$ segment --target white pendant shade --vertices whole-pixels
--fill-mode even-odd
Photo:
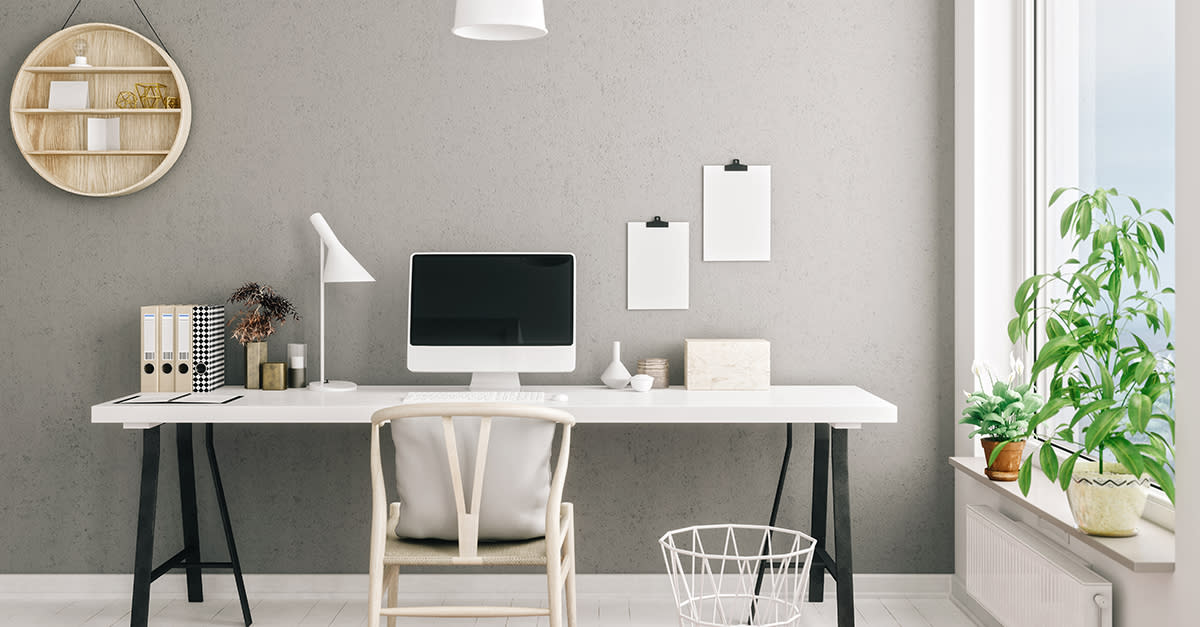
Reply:
[[[350,254],[340,242],[320,213],[315,213],[310,216],[310,220],[326,247],[326,252],[323,277],[324,283],[361,282],[371,282],[375,281],[371,274]]]
[[[542,0],[457,0],[453,33],[458,36],[470,39],[501,41],[512,41],[538,38],[547,34]]]

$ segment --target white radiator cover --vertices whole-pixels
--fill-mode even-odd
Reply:
[[[1013,520],[986,505],[966,506],[965,542],[966,552],[965,586],[968,594],[998,622],[1006,627],[1112,627],[1112,584],[1088,568],[1076,557],[1024,524]]]

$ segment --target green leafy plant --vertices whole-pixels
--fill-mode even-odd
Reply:
[[[1165,343],[1167,354],[1157,354],[1147,342],[1157,336],[1169,337],[1173,320],[1162,298],[1175,290],[1161,285],[1157,260],[1166,250],[1164,233],[1157,220],[1174,221],[1166,209],[1143,209],[1137,199],[1127,195],[1128,209],[1119,213],[1113,202],[1123,197],[1114,189],[1098,189],[1090,194],[1076,188],[1058,188],[1050,198],[1051,207],[1069,190],[1080,195],[1061,212],[1060,231],[1064,238],[1073,233],[1072,256],[1052,272],[1034,275],[1021,283],[1015,295],[1015,316],[1008,325],[1008,333],[1014,344],[1040,327],[1046,337],[1031,369],[1031,378],[1048,371],[1050,380],[1046,404],[1030,422],[1031,430],[1068,408],[1075,410],[1069,421],[1050,434],[1050,438],[1082,447],[1060,462],[1051,445],[1042,445],[1039,457],[1043,474],[1066,490],[1077,459],[1085,453],[1098,459],[1103,474],[1106,451],[1134,475],[1150,475],[1174,503],[1173,461],[1175,420],[1169,413],[1174,387],[1173,344]],[[1021,490],[1028,495],[1031,475],[1031,457],[1023,462],[1018,480]],[[1147,338],[1130,331],[1130,325],[1144,323],[1149,332]],[[1083,423],[1082,438],[1076,436],[1079,424]],[[1046,294],[1045,304],[1039,304],[1039,295]]]

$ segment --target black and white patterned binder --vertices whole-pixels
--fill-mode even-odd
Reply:
[[[225,308],[223,304],[217,305],[200,305],[193,307],[192,345],[193,355],[193,368],[192,391],[197,393],[210,392],[224,385],[225,379]]]

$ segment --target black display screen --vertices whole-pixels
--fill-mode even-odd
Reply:
[[[567,254],[417,254],[412,257],[409,343],[415,346],[570,346],[574,341],[574,258]]]

